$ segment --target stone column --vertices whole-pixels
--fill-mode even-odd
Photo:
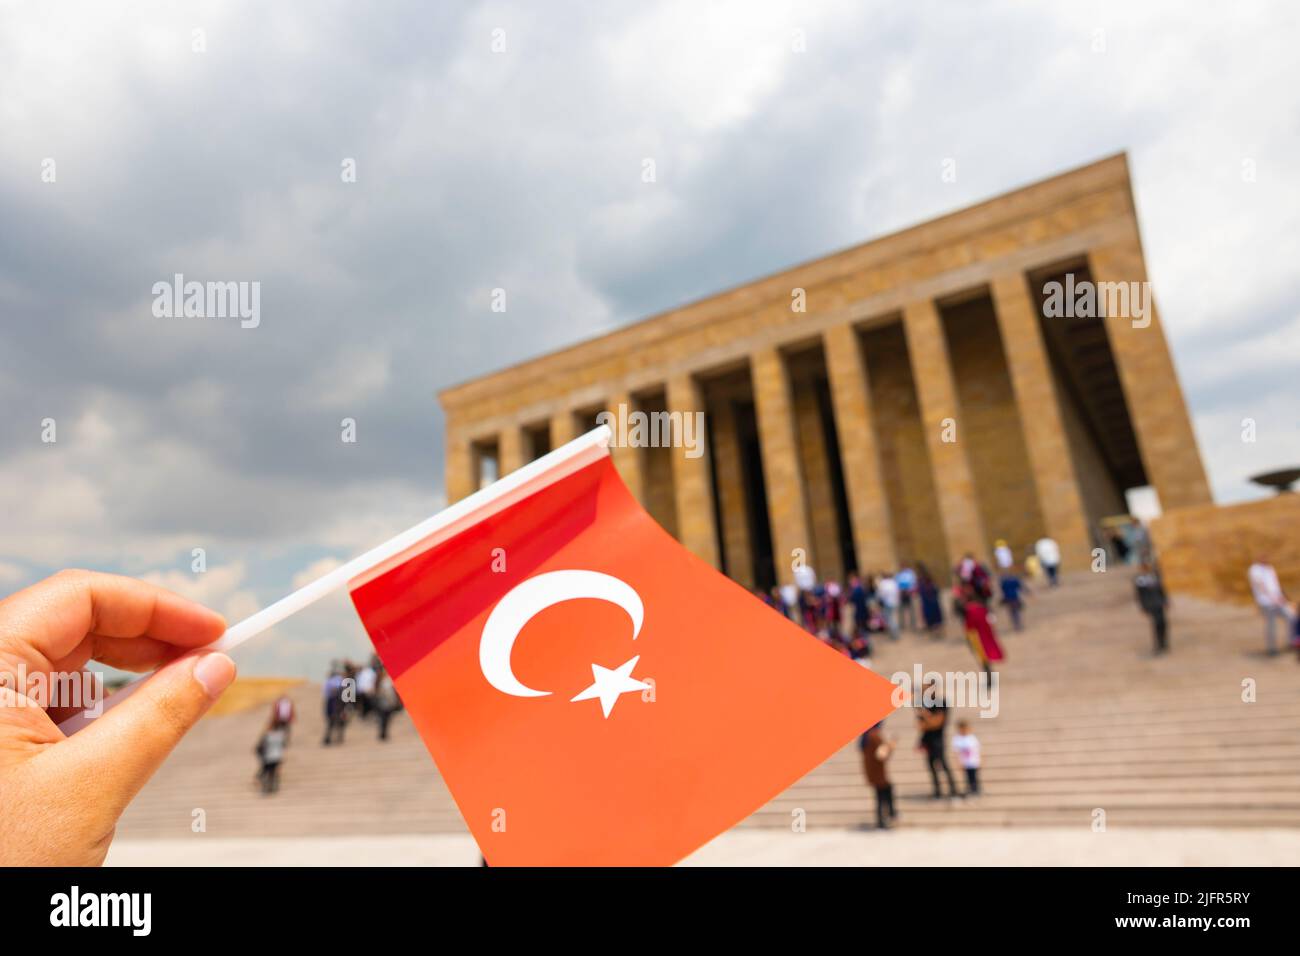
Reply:
[[[550,422],[551,450],[556,449],[577,437],[577,429],[573,412],[566,408],[554,414]]]
[[[473,475],[473,455],[470,443],[449,426],[446,439],[445,486],[446,502],[451,504],[471,494],[477,488],[477,476]]]
[[[788,371],[776,347],[765,347],[751,355],[751,371],[777,581],[783,584],[793,582],[792,563],[796,549],[802,551],[808,564],[816,570],[802,474],[800,470]]]
[[[524,437],[522,429],[516,425],[509,425],[500,432],[498,438],[498,478],[508,474],[523,466],[526,462],[526,452],[524,446]]]
[[[834,408],[834,415],[858,568],[863,571],[875,568],[895,568],[897,563],[889,509],[881,470],[867,368],[856,330],[848,324],[828,329],[824,336],[824,353]]]
[[[812,536],[812,551],[819,557],[815,569],[821,579],[843,581],[845,572],[830,467],[830,462],[822,416],[822,409],[813,384],[791,369],[791,389],[794,419],[810,529]]]
[[[666,384],[666,404],[669,412],[675,416],[680,413],[683,431],[697,443],[693,450],[682,446],[683,434],[674,428],[674,447],[670,448],[677,521],[677,536],[679,541],[696,555],[717,568],[719,560],[706,425],[703,418],[704,404],[700,387],[690,374],[684,373],[672,377]],[[696,457],[688,457],[688,451]]]
[[[932,300],[910,303],[904,310],[904,327],[936,494],[950,564],[954,564],[968,551],[985,561],[990,548],[983,527],[972,470],[969,463],[962,429],[959,403],[940,313]]]
[[[1209,504],[1212,498],[1190,419],[1152,295],[1142,290],[1149,290],[1140,241],[1135,227],[1130,238],[1089,252],[1090,277],[1098,284],[1098,302],[1106,300],[1103,283],[1140,283],[1136,288],[1149,308],[1141,318],[1133,306],[1133,286],[1128,287],[1129,308],[1126,314],[1108,314],[1104,321],[1148,481],[1156,489],[1163,510]]]
[[[748,588],[754,587],[753,556],[743,462],[734,405],[729,398],[723,398],[710,406],[710,435],[712,442],[710,453],[713,459],[721,526],[719,530],[726,572],[732,579]]]
[[[1038,307],[1023,273],[1017,272],[996,276],[992,283],[992,297],[1025,444],[1032,469],[1039,507],[1048,534],[1060,544],[1064,570],[1086,569],[1091,556],[1087,518],[1040,323]]]
[[[606,409],[614,419],[609,423],[614,434],[610,448],[611,457],[624,483],[635,498],[644,505],[644,448],[617,444],[623,432],[629,428],[627,418],[635,409],[635,403],[628,392],[620,392],[611,396],[606,405]]]

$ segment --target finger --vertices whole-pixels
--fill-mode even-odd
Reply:
[[[55,724],[60,724],[66,719],[80,713],[92,704],[91,694],[103,695],[103,673],[86,669],[87,662],[92,659],[118,670],[137,673],[152,671],[188,652],[185,648],[146,637],[130,638],[109,638],[91,634],[71,654],[57,661],[52,661],[45,685],[49,689],[44,698],[48,713]],[[75,695],[54,692],[66,688],[68,679],[75,680],[78,691]],[[0,669],[0,680],[5,672]]]
[[[30,668],[42,669],[72,653],[89,633],[118,638],[149,637],[165,643],[188,648],[210,643],[224,633],[225,621],[219,614],[155,585],[126,577],[85,571],[65,571],[16,593],[0,603],[0,646],[26,659]]]
[[[61,760],[70,773],[92,775],[98,792],[113,814],[120,813],[182,738],[235,678],[235,664],[226,654],[197,652],[169,663],[145,681],[135,693],[44,754]]]
[[[50,672],[24,673],[23,668],[14,668],[7,656],[0,652],[0,688],[13,691],[18,699],[18,707],[48,715],[48,720],[57,725],[67,718],[91,707],[105,696],[103,673],[83,669],[85,655],[81,655],[81,661],[66,660],[57,664]],[[63,740],[64,733],[56,732],[51,737],[52,741]],[[0,698],[0,714],[9,706]]]
[[[0,732],[3,736],[3,742],[0,746],[0,764],[7,765],[14,757],[22,757],[36,753],[49,744],[63,739],[63,735],[57,727],[55,722],[45,710],[11,687],[0,687]]]
[[[88,636],[66,656],[49,662],[51,673],[58,674],[81,671],[92,660],[120,670],[138,672],[153,670],[187,652],[186,648],[147,637],[125,638],[115,638],[92,634]]]
[[[149,637],[122,638],[91,635],[87,641],[87,658],[120,670],[138,672],[154,670],[188,652],[188,648]]]

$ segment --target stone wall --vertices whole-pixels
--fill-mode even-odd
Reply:
[[[1300,494],[1292,493],[1235,505],[1186,507],[1169,511],[1152,523],[1151,532],[1168,590],[1214,600],[1248,603],[1252,601],[1247,579],[1247,568],[1260,554],[1266,555],[1277,570],[1284,590],[1292,600],[1300,600]]]

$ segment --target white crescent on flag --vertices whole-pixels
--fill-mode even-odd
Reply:
[[[638,593],[624,581],[602,572],[572,569],[548,572],[526,579],[501,598],[485,622],[479,645],[479,662],[484,677],[496,689],[512,696],[537,697],[550,695],[551,691],[530,688],[518,679],[511,666],[511,653],[519,633],[528,621],[542,610],[565,601],[583,598],[603,600],[623,608],[632,620],[634,641],[639,634],[644,618],[644,606]]]

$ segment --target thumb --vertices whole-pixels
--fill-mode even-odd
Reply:
[[[170,662],[147,679],[133,695],[91,722],[88,726],[52,749],[79,766],[107,804],[104,808],[116,818],[162,763],[189,729],[197,722],[235,678],[235,663],[223,653],[197,651]]]

